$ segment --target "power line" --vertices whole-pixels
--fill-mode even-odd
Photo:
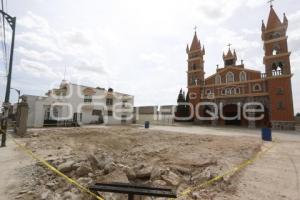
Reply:
[[[7,72],[8,74],[7,59],[7,51],[6,42],[6,38],[5,23],[4,17],[2,14],[3,18],[2,20],[3,36],[4,52],[4,64]],[[2,11],[4,11],[4,2],[5,1],[1,0],[1,3]]]
[[[5,64],[7,71],[6,73],[8,74],[8,62],[7,51],[6,53],[6,62],[5,60],[6,64],[6,66]],[[5,12],[8,12],[8,1],[6,0],[5,3]],[[5,45],[6,48],[6,40],[4,45]],[[4,22],[4,19],[3,20]]]
[[[2,20],[4,20],[3,15],[0,15],[0,26],[1,32],[0,30],[1,36],[0,34],[1,38],[1,43],[2,51],[1,51],[3,58],[3,64],[6,71],[7,74],[7,68],[5,63],[6,61],[5,55],[4,44],[3,30],[2,27],[3,27]]]

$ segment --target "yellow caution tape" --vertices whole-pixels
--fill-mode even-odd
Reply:
[[[202,188],[212,184],[217,181],[221,180],[224,177],[231,174],[232,175],[248,166],[249,165],[253,163],[263,155],[275,146],[276,142],[274,142],[270,147],[266,149],[255,154],[251,159],[247,160],[236,166],[231,169],[225,173],[221,175],[215,177],[201,184],[194,187],[191,187],[185,190],[180,193],[179,197],[175,198],[177,199],[181,197],[186,196],[196,189],[198,188]],[[104,199],[92,192],[87,188],[79,184],[78,182],[67,176],[54,167],[46,161],[42,159],[37,156],[30,150],[23,145],[19,144],[16,140],[12,138],[13,142],[18,146],[26,153],[34,159],[38,161],[55,173],[61,176],[62,177],[71,184],[72,184],[78,187],[78,189],[94,197],[99,200],[104,200]]]
[[[83,186],[76,181],[69,177],[63,173],[61,172],[46,161],[45,160],[40,158],[37,156],[29,149],[17,142],[15,139],[11,138],[14,143],[23,150],[23,151],[34,159],[41,163],[49,169],[55,173],[62,177],[68,182],[73,185],[75,185],[79,190],[88,194],[94,197],[99,200],[104,200],[104,199],[92,192],[87,188]]]
[[[188,188],[180,193],[179,197],[175,198],[177,199],[181,197],[186,196],[196,189],[198,188],[202,188],[212,184],[220,180],[224,177],[231,174],[232,175],[248,166],[249,165],[253,163],[258,159],[264,154],[274,147],[276,143],[276,140],[271,146],[266,149],[262,151],[257,152],[251,159],[247,160],[236,166],[231,169],[223,174],[215,177],[214,178],[209,180],[194,187],[192,187]]]

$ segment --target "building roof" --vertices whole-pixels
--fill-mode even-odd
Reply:
[[[232,52],[230,48],[229,47],[227,54],[225,55],[223,51],[223,58],[224,60],[231,59],[235,59],[236,61],[237,57],[235,49],[233,53]]]
[[[201,49],[201,47],[200,40],[198,39],[196,31],[195,32],[192,43],[190,49],[190,51]]]
[[[273,29],[282,25],[282,24],[278,16],[273,8],[273,6],[271,6],[270,9],[270,11],[267,24],[266,30],[268,30]]]
[[[107,91],[105,88],[95,87],[93,87],[82,85],[71,83],[67,83],[75,86],[77,86],[87,88],[91,88],[96,90]],[[113,91],[113,93],[121,95],[132,96],[134,96],[129,94],[119,92]]]
[[[260,73],[262,72],[260,71],[246,68],[242,68],[238,65],[236,66],[225,67],[218,70],[218,72],[213,74],[206,78],[204,79],[207,80],[211,78],[219,73],[223,72],[224,71],[229,71],[233,69],[236,70],[242,71],[246,71]]]

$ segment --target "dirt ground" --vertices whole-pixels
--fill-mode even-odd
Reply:
[[[226,198],[232,200],[268,200],[272,199],[281,200],[300,200],[300,131],[299,129],[295,131],[287,131],[273,130],[272,133],[274,147],[271,149],[259,159],[241,171],[238,175],[232,182],[235,182],[236,188],[236,192],[231,194],[223,195],[220,199]],[[157,130],[163,130],[173,132],[179,132],[189,134],[199,134],[197,135],[209,134],[223,136],[247,136],[260,140],[261,136],[261,129],[251,129],[236,127],[202,127],[190,125],[188,126],[152,126],[152,129]],[[273,144],[272,143],[264,142],[263,149]]]
[[[81,184],[87,186],[97,182],[126,182],[147,184],[155,186],[172,187],[179,193],[188,187],[195,186],[221,174],[234,166],[251,157],[260,150],[261,142],[255,138],[246,136],[241,137],[231,136],[224,136],[185,134],[160,130],[147,130],[136,127],[87,127],[79,128],[32,129],[25,138],[18,138],[17,141],[23,143],[36,154],[50,163]],[[89,199],[89,195],[84,195],[75,187],[70,185],[64,180],[35,162],[30,161],[14,168],[15,176],[19,181],[17,186],[6,192],[10,199],[24,199],[28,200],[37,199]],[[232,181],[238,177],[226,177],[226,179],[206,188],[200,188],[195,190],[187,196],[180,199],[226,199],[236,193],[237,181]],[[124,195],[100,194],[106,199],[127,199]]]

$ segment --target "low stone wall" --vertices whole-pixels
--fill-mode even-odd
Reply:
[[[296,129],[300,130],[300,115],[299,117],[295,117],[296,125]]]
[[[273,121],[271,122],[272,124],[272,128],[278,130],[295,130],[296,126],[296,122],[292,122],[280,121]]]
[[[296,125],[299,126],[300,126],[300,115],[299,117],[295,117]]]

